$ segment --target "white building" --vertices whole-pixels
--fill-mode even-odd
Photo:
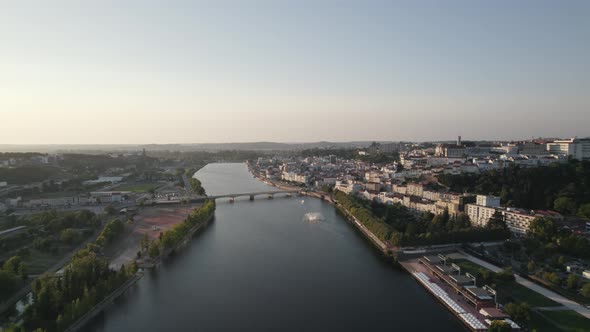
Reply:
[[[581,160],[590,160],[590,138],[585,138],[581,139],[575,138],[563,140],[557,140],[551,143],[547,143],[547,150],[551,153],[560,156],[571,156],[576,159]]]
[[[308,176],[304,174],[300,174],[293,172],[283,172],[281,178],[283,179],[281,180],[299,183],[306,184],[310,181]]]
[[[473,226],[485,227],[489,222],[493,216],[496,211],[496,207],[488,207],[480,205],[474,204],[465,204],[465,210]]]
[[[348,194],[355,194],[359,192],[362,188],[362,186],[358,184],[354,183],[350,183],[343,181],[337,181],[335,186],[335,190],[338,190]]]
[[[530,224],[536,217],[535,215],[526,213],[508,208],[506,211],[503,211],[503,217],[506,224],[508,228],[511,232],[523,235],[526,234],[530,226]]]
[[[500,207],[500,198],[495,196],[483,195],[477,195],[476,200],[476,204],[480,206],[487,207],[493,207],[495,208]]]

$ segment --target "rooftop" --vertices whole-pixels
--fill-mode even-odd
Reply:
[[[471,294],[481,300],[491,300],[492,298],[490,295],[485,289],[473,286],[466,286],[465,289]]]

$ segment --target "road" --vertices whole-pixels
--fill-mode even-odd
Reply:
[[[515,278],[517,283],[552,300],[570,309],[575,311],[586,318],[590,319],[590,310],[584,306],[574,301],[564,297],[556,293],[519,276],[515,274]],[[459,252],[467,259],[471,261],[484,267],[494,272],[499,272],[503,270],[501,268],[470,255],[462,251]]]

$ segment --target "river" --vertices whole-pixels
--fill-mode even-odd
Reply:
[[[218,200],[215,221],[194,239],[185,250],[168,260],[156,271],[149,272],[128,294],[96,319],[84,330],[93,331],[309,331],[367,331],[384,330],[407,331],[464,331],[462,325],[408,274],[393,267],[381,258],[371,245],[327,203],[308,197],[280,197],[271,200],[259,195],[252,203],[246,196],[232,204],[223,199]],[[271,188],[252,177],[244,164],[209,164],[196,174],[209,194],[222,194],[232,192],[252,192]],[[309,213],[322,216],[322,220],[311,222],[304,217]]]

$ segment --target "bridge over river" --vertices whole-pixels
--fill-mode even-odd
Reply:
[[[271,190],[267,191],[252,192],[240,193],[233,193],[217,195],[210,195],[206,197],[213,199],[228,198],[232,200],[238,197],[249,197],[251,201],[257,196],[264,195],[269,198],[273,198],[276,194],[284,194],[291,195],[301,193],[301,190]]]

